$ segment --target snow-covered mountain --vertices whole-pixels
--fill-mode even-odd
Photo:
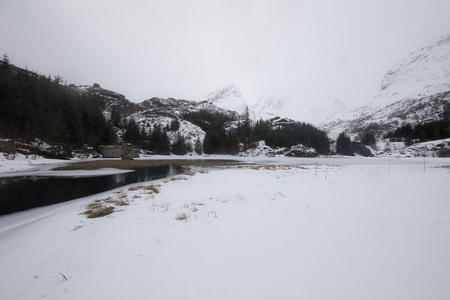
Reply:
[[[416,51],[412,52],[402,61],[387,72],[382,81],[380,93],[375,97],[375,101],[382,103],[391,103],[406,98],[418,98],[444,92],[450,90],[450,33],[440,37],[436,36],[431,39]]]
[[[249,107],[242,94],[236,86],[232,84],[224,87],[216,90],[212,92],[206,96],[206,101],[209,103],[221,108],[232,111],[235,111],[242,116],[248,117],[248,111]]]
[[[306,118],[301,118],[297,121],[313,122],[323,118],[325,113],[333,116],[319,126],[328,132],[330,138],[336,139],[340,132],[345,132],[354,138],[366,132],[371,132],[379,137],[407,123],[414,125],[418,123],[449,118],[450,114],[450,34],[440,37],[436,37],[412,53],[386,73],[382,81],[380,91],[368,105],[347,112],[342,100],[330,98],[328,103],[321,106],[300,108]],[[254,104],[243,96],[240,90],[233,83],[214,91],[205,97],[203,101],[193,101],[169,98],[159,98],[155,97],[138,104],[131,103],[121,94],[106,90],[97,85],[90,87],[85,86],[78,89],[97,93],[103,101],[105,108],[104,115],[108,118],[108,113],[114,105],[120,107],[127,117],[135,119],[141,128],[147,128],[157,124],[165,126],[175,119],[182,121],[181,128],[190,143],[204,136],[204,131],[197,126],[190,123],[183,117],[186,113],[204,111],[228,115],[232,121],[230,125],[235,125],[246,118],[253,120],[263,119],[267,120],[279,117],[292,117],[282,112],[289,111],[289,107],[283,107],[280,99],[272,98],[261,98]]]
[[[370,132],[378,136],[382,136],[384,134],[408,123],[414,125],[420,123],[445,119],[450,117],[450,91],[429,96],[418,98],[408,98],[389,104],[380,106],[376,106],[372,104],[353,110],[346,114],[347,119],[338,119],[330,121],[320,126],[328,132],[329,137],[335,139],[341,132],[345,132],[349,135],[353,137],[360,135],[365,132]]]
[[[259,98],[257,102],[253,104],[250,104],[250,100],[245,98],[237,87],[233,83],[212,92],[205,97],[207,102],[224,109],[232,111],[235,111],[244,118],[248,118],[252,120],[257,120],[262,119],[267,120],[279,116],[282,108],[281,101],[282,100],[271,97],[263,98],[264,97]]]
[[[345,132],[351,136],[357,136],[364,132],[369,131],[379,136],[407,123],[414,125],[418,123],[449,118],[450,106],[450,33],[441,37],[435,37],[416,51],[412,52],[401,62],[387,72],[382,81],[380,91],[369,104],[347,112],[336,114],[320,126],[326,130],[331,138],[336,138],[340,132]]]
[[[274,118],[279,116],[282,108],[282,104],[280,99],[272,98],[259,98],[257,102],[249,107],[250,117],[253,120],[257,120],[261,119],[265,120]]]

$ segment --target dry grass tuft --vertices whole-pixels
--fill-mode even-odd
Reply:
[[[187,221],[187,219],[191,216],[185,213],[177,213],[177,215],[175,219],[181,221]]]
[[[107,198],[94,200],[93,202],[86,206],[87,210],[81,214],[87,215],[87,218],[98,218],[106,216],[111,214],[117,211],[123,211],[123,209],[119,210],[116,210],[116,206],[127,206],[130,204],[125,192],[125,196],[122,190],[119,194],[118,199],[110,197]]]
[[[147,191],[150,193],[158,194],[160,191],[160,185],[158,184],[151,184],[149,185],[143,185],[133,186],[128,189],[128,191],[135,191],[142,190]]]
[[[87,208],[89,209],[83,213],[83,214],[87,215],[87,218],[98,218],[106,216],[113,213],[115,209],[113,206],[106,206],[105,204],[99,203],[91,203]]]
[[[183,180],[187,180],[189,179],[184,176],[174,176],[172,177],[171,177],[167,180],[164,182],[178,181]]]
[[[136,191],[141,189],[143,187],[141,186],[131,186],[133,187],[129,187],[128,190],[129,191]]]
[[[118,206],[128,206],[129,204],[129,203],[128,199],[124,200],[125,199],[121,199],[117,200],[114,204]]]
[[[160,191],[160,185],[158,185],[150,184],[152,185],[144,186],[143,189],[151,192],[155,194],[158,194]]]

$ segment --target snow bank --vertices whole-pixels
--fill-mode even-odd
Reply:
[[[41,165],[52,164],[67,162],[68,161],[53,159],[46,159],[40,156],[29,155],[25,155],[17,153],[14,159],[7,159],[4,154],[5,153],[0,152],[0,173],[13,172],[31,169]]]

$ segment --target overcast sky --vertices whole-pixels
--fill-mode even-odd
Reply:
[[[368,102],[378,92],[383,75],[395,64],[434,35],[450,33],[450,0],[330,0],[284,1],[280,0],[238,1],[201,1],[87,0],[0,0],[0,52],[8,54],[13,64],[44,74],[61,75],[68,83],[81,84],[99,83],[102,87],[122,93],[132,102],[139,102],[154,96],[197,100],[218,88],[233,82],[250,102],[261,96],[278,97],[298,106],[311,105],[332,99],[340,99],[345,102]]]

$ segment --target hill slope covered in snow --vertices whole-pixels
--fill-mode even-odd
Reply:
[[[341,132],[345,132],[353,136],[361,135],[365,132],[370,132],[380,136],[385,133],[408,123],[414,125],[420,123],[436,120],[449,119],[450,113],[450,34],[439,37],[435,37],[426,44],[410,54],[401,62],[388,71],[383,79],[380,91],[369,104],[347,112],[334,115],[321,125],[333,139]]]

